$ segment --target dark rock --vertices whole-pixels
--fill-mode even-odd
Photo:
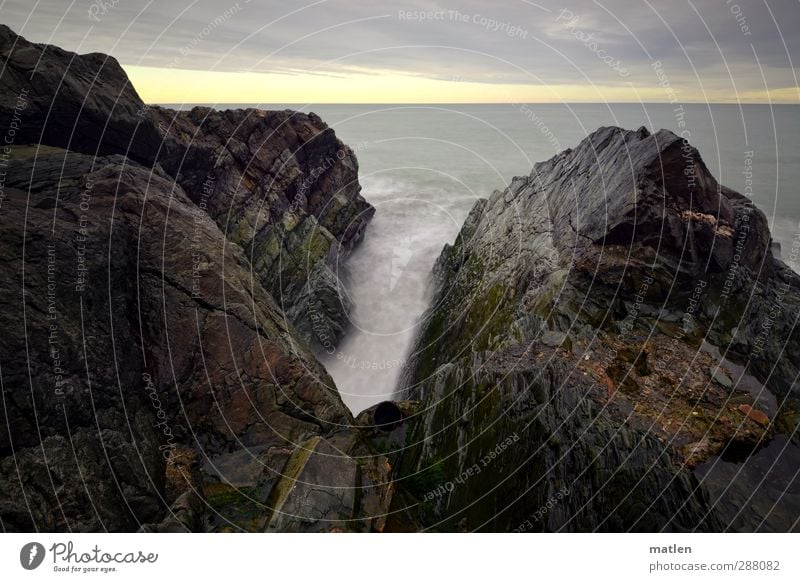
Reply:
[[[714,368],[710,368],[709,371],[712,380],[724,388],[729,389],[733,387],[733,380],[726,374],[720,370]]]
[[[149,118],[147,109],[114,57],[97,53],[78,55],[55,46],[31,43],[4,25],[0,25],[0,56],[3,60],[3,71],[0,77],[0,128],[17,127],[13,139],[16,145],[42,144],[60,147],[92,155],[121,154],[145,164],[153,164],[162,140],[157,127]]]
[[[346,531],[355,529],[350,519],[353,514],[362,515],[366,512],[374,512],[385,506],[390,498],[391,484],[386,480],[389,476],[388,465],[383,458],[384,471],[378,466],[372,473],[363,471],[356,460],[345,455],[325,439],[315,437],[301,445],[288,462],[283,472],[281,481],[275,486],[268,504],[272,509],[271,515],[264,526],[266,531],[292,532],[297,531]],[[373,513],[375,520],[366,527],[365,531],[382,531],[386,516]]]
[[[2,335],[4,385],[7,395],[4,413],[12,429],[0,438],[3,459],[2,518],[6,530],[133,530],[148,522],[157,531],[185,529],[199,522],[196,501],[186,494],[187,476],[170,479],[179,448],[192,447],[205,457],[244,446],[292,450],[303,440],[332,432],[353,435],[340,454],[347,463],[347,452],[361,446],[357,432],[347,432],[353,421],[326,373],[295,335],[270,294],[251,280],[248,259],[164,172],[148,169],[122,157],[94,158],[55,149],[36,153],[37,168],[61,167],[59,182],[30,187],[34,153],[26,148],[12,148],[13,165],[8,173],[1,231],[4,272],[0,288],[6,307],[0,314],[6,333]],[[381,462],[369,460],[366,465],[377,472]],[[59,213],[52,214],[57,187]],[[358,517],[358,507],[343,509]],[[348,528],[362,527],[357,518]],[[315,522],[311,513],[302,523]],[[97,168],[86,174],[88,162]]]
[[[417,518],[440,529],[518,530],[525,520],[537,531],[715,530],[721,523],[701,484],[689,469],[726,449],[756,450],[773,436],[771,429],[757,423],[742,424],[741,414],[729,403],[733,383],[723,387],[708,376],[716,361],[697,348],[704,337],[751,364],[750,370],[774,392],[796,391],[800,344],[794,326],[800,307],[800,279],[772,257],[766,218],[747,199],[717,183],[694,148],[670,132],[627,131],[601,127],[576,147],[534,166],[532,173],[475,205],[453,246],[446,246],[435,267],[437,290],[403,377],[403,394],[420,400],[420,414],[408,423],[411,436],[396,485],[420,503]],[[438,482],[451,481],[475,464],[484,470],[445,495],[436,495]],[[515,434],[520,439],[485,467],[486,454]],[[561,343],[544,328],[570,336],[572,351],[552,349]],[[550,500],[564,488],[570,492],[553,505]]]
[[[567,334],[562,332],[552,331],[546,331],[540,338],[541,343],[552,348],[564,347],[566,349],[571,349],[571,343]]]
[[[3,410],[9,429],[0,434],[0,523],[4,531],[167,531],[280,529],[369,531],[382,529],[391,500],[390,465],[369,447],[328,376],[282,309],[295,309],[292,319],[302,324],[308,315],[302,306],[318,301],[336,334],[345,328],[346,312],[334,299],[341,285],[333,266],[358,242],[372,209],[359,194],[356,157],[317,116],[284,112],[195,110],[183,113],[144,107],[117,62],[103,55],[75,55],[52,46],[33,45],[0,26],[0,50],[4,60],[0,122],[16,138],[4,157],[0,260]],[[311,442],[318,443],[306,467],[314,487],[301,497],[277,495],[287,488],[280,471]],[[247,470],[223,460],[236,451],[259,459]],[[292,509],[277,522],[271,498]],[[338,494],[343,479],[360,493]],[[209,472],[207,460],[221,461]]]
[[[271,293],[305,341],[326,347],[337,342],[347,330],[352,306],[342,275],[346,258],[361,239],[374,210],[361,196],[356,156],[317,115],[290,111],[265,111],[253,109],[218,111],[203,107],[181,112],[155,107],[148,113],[164,132],[164,145],[157,160],[184,188],[191,199],[214,219],[229,239],[244,249],[258,281]]]
[[[54,146],[92,155],[120,154],[148,166],[159,163],[201,209],[216,221],[228,239],[242,247],[259,282],[272,294],[306,342],[338,341],[348,328],[351,305],[341,275],[345,259],[364,234],[365,226],[375,211],[361,196],[356,155],[317,115],[297,112],[248,109],[217,111],[203,106],[182,112],[144,105],[115,58],[101,54],[77,55],[57,47],[31,43],[0,24],[0,52],[5,64],[0,80],[0,126],[12,130],[14,143]]]
[[[527,523],[529,531],[603,531],[714,530],[718,525],[701,488],[691,474],[674,470],[667,445],[635,424],[620,423],[594,403],[591,393],[596,385],[562,358],[549,355],[540,362],[522,356],[522,350],[512,348],[473,358],[469,366],[457,363],[426,384],[426,405],[408,440],[395,486],[409,492],[417,504],[417,511],[426,526],[443,531],[514,531]],[[565,492],[554,505],[549,502],[560,491]]]

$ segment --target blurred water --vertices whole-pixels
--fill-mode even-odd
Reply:
[[[357,151],[364,197],[378,209],[364,241],[349,261],[351,292],[356,302],[352,330],[333,354],[321,355],[349,407],[355,412],[390,397],[428,298],[426,288],[430,270],[444,243],[453,241],[474,200],[504,187],[514,175],[528,174],[533,164],[575,144],[602,124],[635,129],[643,125],[654,131],[664,128],[680,133],[675,107],[667,104],[617,104],[529,105],[491,104],[439,106],[335,105],[285,106],[317,113],[334,128],[341,139]],[[800,200],[796,188],[800,180],[800,105],[683,105],[683,118],[690,142],[699,149],[709,167],[721,182],[742,193],[752,190],[752,198],[771,220],[774,237],[788,251],[800,228]],[[284,106],[260,105],[271,110]]]

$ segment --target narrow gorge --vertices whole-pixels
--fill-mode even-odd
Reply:
[[[548,531],[789,531],[800,508],[800,492],[790,488],[799,460],[800,277],[773,254],[767,219],[749,199],[717,183],[696,149],[673,133],[603,127],[475,204],[456,240],[444,248],[432,274],[434,294],[403,372],[396,399],[352,415],[314,351],[346,336],[353,307],[342,272],[347,259],[366,236],[375,210],[361,193],[356,155],[315,113],[196,107],[184,112],[143,103],[117,61],[103,54],[83,55],[32,43],[0,25],[0,122],[16,130],[5,148],[0,214],[2,322],[2,408],[10,430],[0,437],[0,522],[5,531],[247,531],[251,532]],[[766,498],[751,499],[769,473]],[[730,481],[732,469],[748,478]]]

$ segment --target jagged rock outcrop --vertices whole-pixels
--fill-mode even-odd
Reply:
[[[358,194],[355,157],[316,116],[249,111],[203,113],[210,125],[197,121],[200,109],[182,114],[144,108],[141,122],[159,132],[155,142],[137,140],[141,127],[129,122],[134,109],[143,106],[117,65],[100,55],[78,56],[53,47],[29,44],[4,28],[0,45],[9,76],[2,75],[3,88],[28,95],[24,108],[3,100],[4,123],[17,114],[14,142],[3,151],[0,261],[2,412],[8,428],[0,437],[0,525],[4,531],[188,531],[373,531],[382,529],[391,498],[390,467],[362,436],[328,376],[282,308],[301,308],[302,289],[338,254],[352,247],[362,234],[369,207]],[[322,172],[312,171],[339,147],[345,154]],[[57,105],[61,116],[51,129],[46,114],[48,99]],[[71,91],[57,97],[55,77],[63,76]],[[174,126],[159,131],[157,121],[173,114]],[[78,114],[76,99],[90,104],[91,115]],[[268,260],[260,254],[273,242],[280,248]],[[215,181],[213,192],[204,193],[202,175]],[[307,199],[300,203],[299,183],[307,184]],[[179,134],[191,122],[197,136]],[[280,279],[292,280],[281,297]],[[258,213],[265,215],[263,227],[256,224]],[[73,126],[79,139],[67,139]],[[287,227],[276,236],[276,223]],[[39,60],[32,78],[30,63]]]
[[[355,488],[373,471],[360,503],[386,495],[388,468],[379,457],[371,458],[326,372],[297,338],[272,297],[251,279],[249,264],[241,248],[227,240],[214,222],[195,206],[169,176],[121,157],[95,158],[58,149],[14,147],[13,168],[6,180],[2,227],[2,294],[4,413],[12,430],[0,437],[3,455],[2,518],[6,530],[129,530],[161,519],[167,508],[190,490],[202,491],[215,527],[264,529],[272,509],[266,498],[286,475],[289,462],[312,437],[329,451],[318,461],[327,467],[306,482],[324,501],[327,487],[339,487],[345,474]],[[238,523],[219,502],[220,495],[234,495],[228,472],[216,466],[235,451],[248,453],[258,464],[248,476],[237,472],[238,487],[260,486],[249,501],[260,518],[255,525]],[[310,504],[306,515],[299,511],[285,519],[301,530],[304,518],[315,530],[343,525],[322,520],[328,507]],[[370,529],[373,514],[360,513],[354,499],[328,500],[335,510],[357,516],[347,529]],[[367,456],[364,472],[354,473],[352,456]],[[349,439],[333,451],[327,440],[342,441]],[[183,524],[197,530],[203,523]]]
[[[14,128],[13,142],[17,144],[42,143],[93,155],[121,154],[145,164],[153,164],[161,141],[157,126],[147,117],[147,110],[118,62],[111,56],[98,53],[78,55],[56,46],[32,43],[18,35],[5,25],[0,24],[0,57],[3,63],[0,78],[0,129]],[[20,102],[24,103],[24,109],[17,109]]]
[[[304,340],[319,344],[335,344],[348,329],[351,304],[340,276],[347,256],[362,237],[374,210],[361,196],[356,157],[350,148],[337,139],[333,131],[317,115],[288,111],[267,112],[253,109],[221,111],[198,107],[188,111],[178,112],[161,108],[151,108],[150,115],[164,133],[165,144],[158,160],[170,174],[174,175],[192,199],[212,216],[230,240],[242,246],[251,262],[254,276],[277,300]]]
[[[42,143],[92,155],[120,154],[148,166],[159,164],[181,186],[195,203],[210,214],[230,240],[242,246],[251,263],[255,277],[272,293],[305,341],[329,345],[337,342],[347,330],[352,305],[341,279],[346,258],[361,237],[374,210],[360,195],[357,160],[354,154],[317,115],[290,111],[236,110],[218,111],[198,106],[190,111],[178,111],[145,105],[115,58],[101,54],[78,55],[54,46],[31,43],[0,24],[0,56],[5,64],[0,79],[0,127],[11,129],[14,144]]]
[[[575,148],[536,165],[529,176],[515,178],[506,190],[476,203],[454,245],[445,247],[436,268],[437,291],[405,374],[404,395],[420,401],[420,412],[411,421],[397,486],[419,502],[417,514],[427,528],[508,531],[720,530],[730,525],[693,468],[715,457],[756,450],[774,437],[780,410],[757,414],[769,392],[796,396],[800,341],[796,327],[800,306],[800,278],[772,256],[766,218],[746,198],[716,183],[696,150],[672,132],[627,131],[612,127],[596,130]],[[731,361],[747,365],[737,375]]]
[[[1,26],[0,129],[8,138],[0,156],[0,296],[2,412],[9,428],[0,435],[0,526],[5,531],[365,531],[433,529],[463,531],[784,530],[796,526],[796,494],[750,503],[752,487],[773,481],[786,492],[795,476],[798,447],[797,412],[786,414],[786,404],[798,394],[800,278],[772,255],[766,219],[747,199],[717,184],[694,149],[673,134],[603,128],[476,205],[454,245],[446,247],[437,265],[437,292],[403,381],[408,401],[390,407],[389,423],[376,423],[377,406],[354,420],[307,344],[334,341],[346,331],[349,306],[339,265],[362,236],[372,209],[360,196],[355,155],[313,114],[198,108],[180,112],[144,105],[115,61],[104,55],[80,55],[28,42]],[[744,467],[762,451],[770,454],[747,479],[729,480],[731,459]],[[791,474],[768,480],[761,476],[785,465]]]

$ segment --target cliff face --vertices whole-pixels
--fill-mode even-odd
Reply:
[[[770,441],[780,420],[762,412],[767,389],[784,396],[796,395],[800,342],[795,326],[800,306],[800,278],[771,256],[767,220],[747,199],[716,183],[696,150],[672,133],[601,128],[576,147],[534,167],[530,175],[514,179],[507,189],[477,203],[453,246],[446,246],[436,267],[437,289],[405,377],[405,394],[420,401],[419,413],[413,418],[397,484],[421,502],[420,517],[429,528],[501,530],[713,530],[728,526],[691,469],[717,454],[756,449]],[[747,364],[747,372],[734,375],[735,364]]]
[[[78,56],[53,47],[30,44],[3,28],[0,47],[4,58],[2,119],[13,140],[3,152],[0,271],[3,414],[10,428],[0,436],[0,520],[5,531],[202,530],[288,531],[381,530],[391,496],[387,458],[371,453],[329,378],[283,310],[295,309],[294,321],[305,322],[314,301],[328,300],[331,313],[341,318],[341,305],[333,305],[336,277],[325,270],[357,242],[372,208],[360,197],[354,156],[317,117],[281,112],[195,110],[181,113],[145,108],[114,61],[101,55]]]
[[[350,148],[337,139],[333,131],[316,115],[289,111],[269,112],[250,109],[246,110],[218,111],[199,107],[183,113],[157,107],[150,110],[151,117],[163,133],[164,145],[158,159],[164,167],[186,190],[192,200],[211,215],[229,239],[242,247],[251,262],[254,277],[275,297],[304,340],[314,343],[334,343],[346,332],[351,304],[338,277],[347,256],[361,238],[374,210],[361,196],[356,157]]]
[[[0,80],[0,127],[14,127],[13,143],[22,144],[42,143],[92,155],[121,154],[148,167],[160,165],[201,209],[209,213],[230,240],[240,245],[250,260],[255,278],[271,292],[305,341],[315,343],[336,343],[346,331],[352,306],[340,277],[347,256],[362,236],[374,209],[361,197],[356,156],[317,115],[288,111],[235,110],[219,111],[201,107],[182,112],[144,105],[115,58],[100,54],[78,55],[53,46],[31,43],[0,24],[0,53],[5,65]]]
[[[772,256],[766,220],[745,198],[716,183],[696,151],[673,134],[603,128],[475,206],[454,245],[445,248],[436,267],[437,291],[403,381],[410,401],[384,407],[384,431],[374,430],[378,407],[353,421],[326,372],[309,351],[309,343],[335,341],[346,329],[348,305],[337,267],[357,243],[373,210],[360,195],[355,156],[315,114],[198,108],[179,112],[143,104],[116,61],[103,55],[80,55],[26,41],[0,26],[0,123],[6,139],[0,154],[0,293],[2,413],[10,429],[0,434],[0,524],[5,531],[377,531],[392,529],[525,531],[789,529],[798,509],[794,496],[754,503],[725,464],[717,473],[708,463],[717,458],[741,461],[769,448],[779,468],[788,447],[798,455],[797,415],[784,412],[798,392],[800,278]]]

